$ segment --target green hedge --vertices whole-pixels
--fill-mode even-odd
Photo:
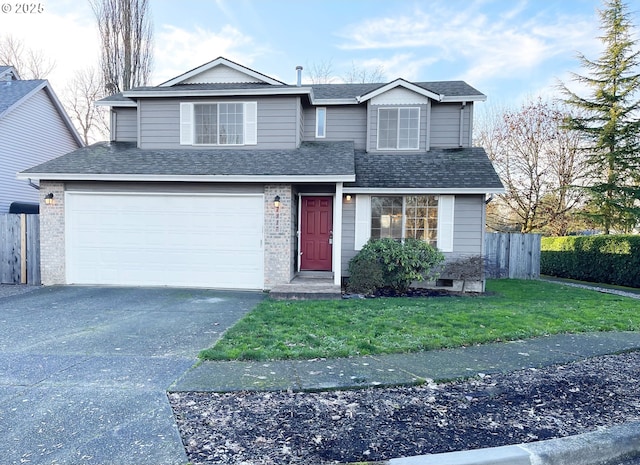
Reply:
[[[632,287],[640,287],[640,236],[632,235],[602,235],[595,236],[546,237],[541,240],[541,273],[553,276]]]

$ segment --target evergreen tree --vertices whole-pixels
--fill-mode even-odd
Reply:
[[[640,75],[639,71],[640,53],[637,49],[637,39],[633,38],[634,28],[627,5],[620,0],[604,0],[604,9],[599,12],[603,34],[600,38],[604,48],[600,57],[593,62],[580,53],[579,58],[583,66],[588,72],[587,76],[574,74],[574,80],[586,86],[590,91],[589,97],[582,97],[561,85],[566,97],[565,102],[577,109],[576,116],[566,119],[567,127],[579,132],[582,136],[590,171],[591,181],[587,189],[594,207],[590,214],[592,220],[603,228],[606,235],[615,230],[627,232],[640,223],[640,102],[637,97],[640,90]]]

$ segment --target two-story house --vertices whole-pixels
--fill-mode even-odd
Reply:
[[[472,147],[473,104],[486,96],[464,82],[409,82],[399,78],[389,83],[305,85],[290,85],[221,57],[157,86],[137,88],[104,99],[98,104],[111,106],[111,141],[94,144],[22,172],[21,177],[41,180],[41,265],[44,284],[165,285],[241,289],[268,289],[289,282],[301,271],[327,272],[337,285],[346,276],[348,262],[371,237],[420,238],[438,247],[452,264],[482,256],[486,196],[504,189],[484,150]],[[466,284],[466,289],[482,290],[483,278],[480,270]]]

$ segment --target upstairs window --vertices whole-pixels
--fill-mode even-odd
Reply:
[[[400,108],[378,108],[378,115],[377,148],[381,150],[389,149],[398,150],[415,150],[419,149],[419,143],[420,111],[419,107],[404,107]]]
[[[220,146],[233,145],[255,145],[257,141],[257,102],[226,102],[222,103],[180,103],[180,121],[181,125],[180,136],[180,145],[216,145]]]
[[[321,107],[316,109],[316,138],[326,138],[326,108]]]
[[[244,112],[242,103],[220,103],[218,104],[194,104],[194,114],[195,144],[232,145],[240,145],[244,144],[244,120],[243,116]]]

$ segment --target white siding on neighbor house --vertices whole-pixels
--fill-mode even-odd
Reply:
[[[139,147],[147,149],[201,148],[204,146],[196,146],[180,145],[180,102],[200,102],[205,103],[228,102],[242,102],[257,101],[257,145],[233,146],[234,149],[281,149],[296,148],[296,136],[299,130],[296,97],[275,97],[271,98],[259,97],[240,97],[231,99],[218,99],[214,98],[198,99],[139,99],[140,123],[140,136]],[[219,146],[220,149],[228,149],[230,146]],[[219,147],[213,146],[205,146],[214,150]]]
[[[432,102],[431,109],[431,119],[430,146],[436,148],[451,148],[460,146],[460,113],[462,105],[459,103],[444,103]],[[471,127],[472,103],[467,103],[464,108],[463,119],[462,146],[465,147],[471,146]]]
[[[354,141],[355,148],[360,150],[365,149],[366,141],[366,104],[361,105],[337,106],[326,106],[326,137],[319,140],[336,141]],[[304,108],[303,119],[304,117],[304,140],[309,141],[316,140],[316,107]]]
[[[114,140],[124,142],[137,142],[137,108],[115,108],[112,110],[115,114],[115,123]]]
[[[28,185],[26,180],[16,180],[16,173],[77,149],[79,146],[60,116],[45,90],[43,89],[33,95],[16,108],[0,119],[0,213],[6,213],[13,201],[38,203],[38,191]]]
[[[403,152],[412,151],[425,151],[427,148],[427,135],[429,115],[429,104],[413,104],[411,105],[371,105],[369,108],[369,116],[368,120],[369,128],[369,138],[368,151],[373,152],[377,151],[378,113],[378,109],[384,108],[420,107],[420,113],[419,149],[415,150],[399,150]],[[381,152],[390,152],[395,150],[388,149],[380,150]]]

